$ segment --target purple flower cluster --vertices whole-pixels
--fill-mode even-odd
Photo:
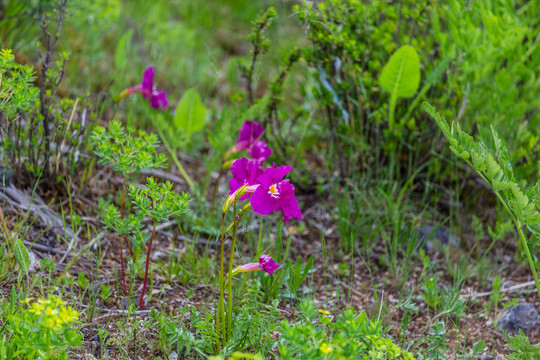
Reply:
[[[168,104],[167,95],[165,91],[159,92],[154,85],[154,79],[155,75],[153,66],[149,66],[144,72],[143,77],[141,84],[126,90],[120,95],[120,98],[132,93],[136,92],[140,92],[144,98],[148,100],[152,108],[160,109],[165,110]]]
[[[295,195],[295,188],[288,180],[282,180],[293,168],[289,166],[283,166],[275,167],[275,163],[270,167],[263,170],[262,164],[270,155],[272,151],[260,138],[264,131],[261,126],[252,121],[246,121],[241,128],[239,137],[233,150],[239,151],[246,148],[252,159],[242,158],[235,161],[231,167],[232,177],[229,182],[229,195],[235,196],[236,191],[245,185],[244,194],[238,200],[245,200],[249,198],[253,210],[258,213],[264,215],[276,212],[282,212],[285,223],[294,217],[302,220],[301,210]]]
[[[237,267],[232,273],[246,272],[250,272],[255,271],[262,270],[266,272],[271,275],[273,274],[275,270],[279,268],[282,265],[277,264],[273,258],[269,255],[264,254],[259,257],[259,262],[255,263],[250,263]]]
[[[232,149],[232,152],[237,152],[242,150],[246,150],[251,159],[263,162],[272,154],[272,151],[265,142],[259,139],[264,134],[264,129],[260,125],[253,121],[245,121],[240,130],[240,134],[235,145]]]

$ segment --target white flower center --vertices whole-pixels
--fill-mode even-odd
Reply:
[[[271,185],[268,192],[272,197],[278,199],[280,195],[276,185],[274,184],[275,185]]]

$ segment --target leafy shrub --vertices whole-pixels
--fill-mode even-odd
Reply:
[[[7,49],[0,50],[0,122],[6,122],[7,125],[12,122],[25,111],[29,110],[37,99],[38,89],[33,86],[35,78],[35,72],[31,66],[16,64],[14,55],[11,50]]]
[[[0,124],[3,130],[1,156],[13,169],[19,182],[28,184],[39,178],[56,181],[55,177],[64,174],[72,174],[81,167],[81,152],[86,148],[85,133],[92,119],[97,116],[97,112],[91,110],[90,101],[85,98],[71,99],[58,96],[58,91],[65,74],[65,66],[69,56],[66,51],[59,52],[57,46],[66,13],[66,0],[43,2],[42,6],[32,10],[38,13],[36,20],[38,27],[41,31],[41,39],[38,43],[38,52],[40,63],[40,76],[38,80],[39,89],[33,86],[34,74],[31,67],[15,64],[11,52],[4,50],[1,55],[0,75],[6,82],[2,87],[0,98],[1,107]],[[18,8],[24,15],[25,5]],[[5,22],[3,25],[9,27]]]
[[[327,311],[318,311],[312,303],[303,302],[298,306],[303,318],[300,322],[292,324],[287,320],[282,321],[279,328],[282,338],[278,345],[279,359],[311,359],[316,360],[321,359],[396,359],[413,360],[414,356],[393,343],[391,339],[383,337],[384,330],[380,321],[370,321],[364,311],[357,315],[353,309],[345,310],[334,322]]]
[[[491,136],[495,148],[492,152],[482,140],[477,141],[460,127],[459,123],[454,121],[449,125],[443,117],[428,103],[424,103],[424,108],[434,119],[449,142],[451,151],[465,161],[491,188],[513,222],[519,234],[521,249],[525,254],[533,275],[539,297],[540,295],[540,282],[538,278],[537,270],[540,265],[538,259],[534,254],[540,245],[540,211],[540,180],[526,192],[522,191],[519,180],[515,176],[509,152],[506,145],[492,125],[491,128]],[[525,227],[533,234],[529,237],[523,231]]]
[[[507,359],[518,360],[540,360],[540,346],[532,345],[529,340],[527,336],[526,337],[520,328],[518,335],[512,337],[505,334],[506,339],[509,343],[507,346],[508,349],[515,350],[512,354],[506,356]]]
[[[523,11],[517,9],[525,2],[511,0],[462,2],[457,0],[451,0],[440,4],[433,12],[433,37],[438,46],[441,57],[449,56],[455,59],[457,67],[448,78],[448,85],[462,101],[458,113],[454,115],[464,130],[473,134],[478,131],[481,137],[492,144],[489,126],[493,126],[500,136],[508,141],[510,159],[514,164],[521,165],[516,168],[517,175],[529,181],[533,179],[538,165],[538,130],[540,126],[540,114],[537,95],[540,91],[540,77],[537,72],[540,67],[540,58],[534,55],[540,52],[540,43],[534,39],[540,30],[540,24],[537,20],[540,15],[539,8],[531,3],[524,6]],[[444,109],[452,109],[445,104]],[[447,111],[443,116],[450,117]]]
[[[70,306],[66,306],[60,298],[53,296],[43,299],[34,300],[30,298],[24,300],[24,305],[16,305],[14,291],[12,291],[11,301],[4,302],[1,312],[4,324],[0,331],[0,357],[7,359],[23,358],[28,360],[37,359],[68,359],[67,350],[82,344],[82,336],[75,330],[71,329],[72,325],[77,322],[79,313]]]

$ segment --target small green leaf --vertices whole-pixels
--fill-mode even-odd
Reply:
[[[390,58],[389,62],[385,65],[379,78],[380,85],[385,90],[391,93],[393,97],[397,98],[410,97],[416,93],[419,87],[420,79],[420,64],[418,55],[415,49],[409,45],[405,45],[398,49]]]
[[[176,109],[173,121],[175,126],[184,130],[187,134],[189,136],[194,133],[203,129],[206,121],[206,109],[202,103],[198,94],[195,89],[191,88],[185,92]]]
[[[482,339],[482,341],[477,342],[474,344],[473,345],[473,349],[472,349],[474,354],[479,354],[483,352],[485,348],[485,343]]]
[[[30,265],[30,260],[27,249],[26,248],[23,243],[20,239],[15,239],[14,244],[14,253],[17,263],[22,270],[24,270],[25,274],[28,275],[28,273]]]

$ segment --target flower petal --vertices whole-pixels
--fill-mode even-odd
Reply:
[[[241,150],[250,148],[257,139],[264,133],[264,129],[260,125],[253,121],[245,121],[240,130],[240,134],[235,146],[236,152]]]
[[[255,271],[262,270],[261,265],[260,263],[250,263],[240,266],[236,269],[235,270],[239,272],[250,272]]]
[[[286,175],[291,171],[293,170],[293,168],[289,166],[280,166],[274,169],[273,168],[272,177],[272,183],[275,184],[279,183],[283,178]]]
[[[269,148],[265,142],[261,140],[256,140],[252,147],[247,150],[248,155],[253,159],[263,162],[272,154],[272,150]]]
[[[235,178],[231,178],[229,181],[228,186],[229,184],[229,195],[231,195],[239,188],[244,185],[244,183],[239,181]]]
[[[143,79],[141,85],[143,95],[148,94],[144,97],[151,95],[153,91],[153,83],[155,75],[154,70],[154,66],[150,66],[145,69],[143,76]]]
[[[243,157],[235,161],[231,166],[231,174],[232,174],[234,178],[243,183],[248,177],[248,164],[249,160],[247,158]]]
[[[255,191],[252,196],[250,202],[254,211],[262,215],[266,215],[280,210],[279,204],[276,199],[273,198],[268,192],[268,188],[263,186],[259,186]]]
[[[289,200],[290,198],[294,197],[295,191],[294,186],[290,183],[288,179],[284,180],[283,180],[277,184],[277,189],[280,195],[280,200],[281,202],[285,202]]]
[[[289,199],[281,204],[281,208],[283,211],[284,223],[288,222],[292,217],[296,217],[300,220],[302,220],[301,210],[297,200],[294,196]]]
[[[271,256],[264,254],[263,253],[259,259],[260,268],[264,271],[271,275],[272,275],[274,271],[280,267],[281,265],[277,264]]]
[[[155,90],[154,90],[150,99],[150,103],[153,108],[160,108],[163,110],[165,110],[168,104],[168,102],[166,92],[159,92]]]

